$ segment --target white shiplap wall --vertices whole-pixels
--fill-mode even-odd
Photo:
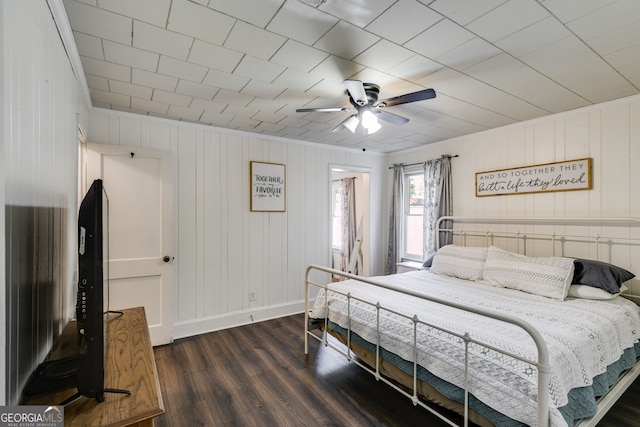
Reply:
[[[425,146],[419,149],[389,154],[386,164],[407,163],[439,157],[443,154],[459,154],[452,161],[454,201],[454,215],[462,216],[575,217],[640,217],[640,151],[640,96],[635,96],[589,107]],[[593,157],[593,190],[475,198],[475,173],[521,166],[574,159]],[[640,276],[640,250],[636,248],[615,253],[615,262]],[[605,231],[640,237],[637,227]],[[633,283],[634,294],[640,294],[640,284],[636,279]],[[594,256],[591,252],[580,256]]]
[[[175,168],[176,235],[175,338],[181,337],[301,311],[304,294],[303,282],[306,266],[312,263],[329,265],[330,247],[330,210],[329,206],[330,166],[336,164],[371,169],[371,262],[371,274],[382,274],[382,206],[384,178],[384,159],[383,155],[285,140],[263,138],[256,134],[227,131],[210,127],[94,108],[90,113],[89,142],[161,149],[173,151]],[[285,164],[287,177],[287,208],[285,213],[249,212],[249,164],[253,160]],[[256,301],[249,301],[249,291],[255,291]]]
[[[77,203],[77,128],[86,118],[88,107],[83,103],[79,87],[46,1],[2,1],[0,5],[1,76],[2,110],[2,175],[3,227],[0,233],[2,288],[0,326],[0,378],[4,379],[0,392],[0,405],[19,403],[21,390],[38,364],[44,360],[54,341],[73,314],[77,245],[76,221]]]

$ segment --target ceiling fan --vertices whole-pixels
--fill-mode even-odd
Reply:
[[[349,100],[353,108],[340,107],[328,108],[303,108],[295,110],[298,112],[355,112],[333,129],[332,133],[345,128],[349,129],[353,134],[358,126],[361,122],[363,127],[369,134],[376,132],[381,127],[378,122],[378,118],[396,125],[402,125],[408,122],[409,119],[383,110],[387,107],[430,99],[435,97],[437,93],[432,89],[427,89],[382,100],[378,100],[380,87],[372,83],[364,83],[358,80],[347,79],[343,82],[346,87],[346,92],[349,96]]]

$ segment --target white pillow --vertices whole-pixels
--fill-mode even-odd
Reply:
[[[602,300],[607,300],[612,299],[624,292],[628,290],[626,286],[622,285],[619,293],[610,293],[602,289],[586,285],[576,285],[572,284],[569,289],[568,296],[569,297],[585,299]]]
[[[436,273],[474,281],[481,280],[483,276],[484,266],[487,255],[487,247],[468,247],[453,245],[448,245],[439,249],[436,253],[433,259],[430,271]]]
[[[488,249],[483,275],[486,282],[495,286],[501,286],[551,298],[562,301],[566,298],[573,276],[574,260],[570,258],[558,257],[530,257],[506,251],[493,246]]]

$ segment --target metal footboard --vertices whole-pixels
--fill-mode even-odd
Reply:
[[[316,265],[310,265],[305,271],[305,354],[309,354],[309,338],[311,337],[338,352],[374,376],[377,380],[382,381],[410,399],[414,405],[420,405],[453,427],[458,425],[419,399],[417,392],[418,388],[417,335],[418,325],[424,325],[455,336],[464,342],[465,355],[464,384],[464,426],[468,426],[469,410],[469,403],[467,386],[468,376],[467,368],[469,360],[469,345],[476,344],[532,365],[537,368],[537,426],[546,427],[549,423],[549,392],[550,370],[548,348],[542,337],[532,325],[520,319],[494,312],[466,306],[404,289],[375,280]],[[351,279],[399,292],[419,298],[509,323],[522,329],[531,337],[537,348],[537,360],[530,360],[478,340],[466,333],[462,334],[422,321],[416,316],[411,317],[388,308],[379,302],[373,303],[333,290],[347,298],[347,309],[350,314],[351,300],[357,300],[375,307],[377,315],[376,334],[378,338],[374,344],[376,357],[375,366],[371,368],[353,358],[350,347],[351,341],[351,318],[349,313],[349,326],[347,328],[347,350],[334,345],[327,340],[326,333],[319,336],[310,331],[310,291],[311,287],[325,290],[325,306],[330,285],[312,281],[310,277],[314,271]],[[385,311],[410,320],[413,324],[413,390],[410,394],[380,374],[380,367],[381,348],[380,343],[380,311]],[[324,321],[327,326],[329,311],[327,307]]]

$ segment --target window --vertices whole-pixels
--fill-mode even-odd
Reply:
[[[403,211],[404,217],[404,232],[402,250],[402,259],[420,261],[423,259],[423,228],[424,196],[424,173],[421,168],[419,171],[411,171],[405,172],[404,181],[404,207]]]
[[[336,250],[342,250],[342,194],[340,181],[332,181],[331,189],[332,191],[332,247]]]

